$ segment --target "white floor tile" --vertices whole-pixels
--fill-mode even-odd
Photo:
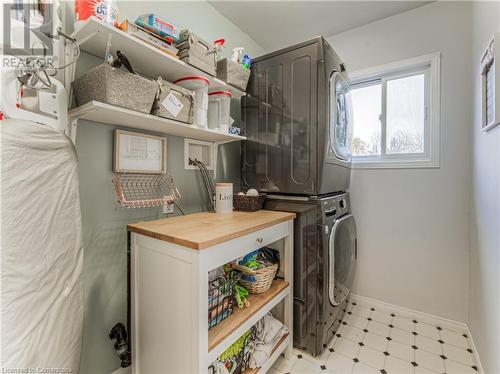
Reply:
[[[341,335],[351,340],[356,342],[360,342],[362,341],[365,334],[365,332],[361,329],[353,326],[347,325],[342,329]]]
[[[359,362],[355,364],[352,371],[352,374],[380,374],[380,371],[378,370],[365,365]],[[337,373],[335,372],[334,372],[335,374]]]
[[[415,323],[410,319],[399,317],[394,317],[392,320],[392,325],[393,325],[403,330],[405,330],[411,332],[415,331]]]
[[[390,312],[382,312],[377,309],[372,313],[371,318],[375,321],[389,325],[392,321],[392,317],[390,316]]]
[[[388,351],[390,355],[408,362],[410,362],[414,361],[415,354],[414,349],[407,345],[394,341],[390,341],[388,344]]]
[[[468,348],[468,343],[467,338],[466,338],[460,334],[461,333],[451,331],[447,329],[440,330],[441,338],[445,343],[457,346],[465,349]]]
[[[398,358],[394,357],[388,357],[385,363],[385,371],[389,374],[402,374],[411,373],[413,374],[414,370],[414,368],[408,361],[404,361]]]
[[[445,343],[442,346],[444,356],[448,359],[449,359],[453,360],[470,367],[474,364],[471,358],[470,354],[467,350],[450,345]]]
[[[280,359],[274,364],[270,374],[282,374],[286,373],[360,374],[479,374],[473,367],[477,366],[475,354],[470,352],[471,342],[462,326],[425,315],[416,315],[410,311],[389,308],[382,305],[355,301],[351,301],[345,308],[352,313],[344,316],[345,325],[341,324],[337,332],[341,337],[334,336],[324,351],[316,358],[297,349],[291,360]],[[301,355],[301,359],[296,358]]]
[[[437,340],[441,339],[440,338],[439,330],[434,326],[426,323],[419,322],[415,327],[415,331],[420,335],[421,335]]]
[[[290,373],[294,364],[297,359],[295,355],[289,360],[286,359],[282,356],[278,359],[276,361],[272,366],[274,369],[280,373]]]
[[[392,328],[390,334],[391,339],[410,346],[414,345],[415,336],[410,332],[396,328]]]
[[[444,373],[445,368],[444,365],[444,360],[438,355],[433,354],[419,349],[417,349],[415,353],[415,361],[418,365],[437,372],[440,373]]]
[[[437,355],[441,355],[442,353],[441,345],[438,341],[424,336],[418,335],[416,336],[415,337],[415,346],[417,346],[419,350],[420,349],[433,353]]]
[[[340,353],[348,357],[352,358],[356,358],[359,352],[360,348],[360,347],[357,343],[345,338],[341,337],[339,338],[338,338],[334,346],[335,352]]]
[[[383,369],[386,357],[383,353],[372,348],[364,346],[360,349],[358,357],[360,363],[367,365],[376,369]]]
[[[414,369],[414,373],[417,374],[436,374],[435,372],[431,370],[421,366],[416,366]],[[439,374],[441,373],[438,373],[437,374]]]
[[[297,360],[296,360],[291,370],[291,373],[295,373],[299,374],[302,373],[307,374],[318,373],[322,372],[320,365],[316,365],[314,364],[310,361],[306,359],[299,359]]]
[[[367,327],[369,321],[364,317],[359,316],[352,314],[350,315],[348,315],[348,316],[345,320],[349,325],[363,329]]]
[[[352,371],[354,364],[355,364],[352,358],[343,355],[336,352],[332,352],[327,359],[324,364],[328,370],[333,372],[337,374],[350,374]]]
[[[389,336],[390,330],[390,329],[389,325],[374,321],[373,320],[368,323],[367,327],[366,327],[369,332],[385,337]]]
[[[461,364],[450,360],[445,360],[446,372],[448,374],[477,374],[477,373],[472,367],[464,365]]]
[[[361,305],[356,305],[352,307],[351,312],[356,315],[363,317],[370,317],[372,313],[372,312],[369,306]]]
[[[381,352],[383,352],[387,350],[387,346],[388,340],[384,337],[377,335],[373,334],[369,332],[364,335],[362,342],[364,343],[364,345],[377,350]]]

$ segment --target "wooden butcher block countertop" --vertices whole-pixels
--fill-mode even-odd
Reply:
[[[179,245],[199,250],[213,246],[239,237],[295,218],[295,213],[262,210],[255,212],[242,212],[236,211],[229,214],[203,213],[199,213],[165,219],[141,222],[127,226],[129,231]]]

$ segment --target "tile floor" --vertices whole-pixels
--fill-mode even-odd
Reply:
[[[372,373],[377,374],[426,374],[477,374],[477,360],[472,348],[472,343],[465,330],[460,326],[423,315],[415,315],[405,310],[393,309],[384,305],[371,305],[364,302],[349,300],[345,316],[336,335],[322,354],[316,357],[295,349],[291,360],[280,358],[268,373],[273,374],[325,373],[344,374]]]

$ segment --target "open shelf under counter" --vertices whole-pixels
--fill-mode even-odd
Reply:
[[[177,58],[121,30],[94,17],[89,17],[81,27],[72,34],[82,51],[104,59],[109,43],[109,52],[115,55],[117,50],[121,50],[127,57],[136,71],[150,77],[154,78],[161,76],[165,79],[171,82],[186,76],[200,75],[208,78],[210,82],[209,89],[213,91],[225,90],[231,92],[234,98],[245,96],[245,92],[240,90],[205,72],[184,62]]]
[[[225,133],[210,129],[200,128],[194,125],[190,125],[177,121],[161,117],[143,113],[112,105],[96,101],[91,101],[83,105],[70,110],[69,115],[71,119],[81,119],[110,125],[114,125],[132,129],[155,132],[163,134],[211,142],[221,144],[234,141],[246,140],[246,138],[242,136]]]
[[[281,337],[272,350],[271,355],[267,361],[261,366],[257,368],[247,368],[242,374],[250,374],[265,373],[269,370],[272,365],[283,352],[290,342],[291,339],[289,333],[287,333]]]
[[[247,330],[250,328],[285,297],[290,294],[289,283],[280,279],[275,279],[269,290],[261,294],[252,294],[248,296],[249,307],[240,309],[238,307],[231,315],[209,331],[208,337],[209,345],[209,360],[215,359]]]

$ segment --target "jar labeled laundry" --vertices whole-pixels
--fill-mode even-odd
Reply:
[[[229,127],[232,121],[230,115],[230,103],[232,95],[230,91],[217,91],[209,93],[208,120],[208,127],[211,129],[219,130],[220,132],[227,133],[229,132]]]
[[[233,213],[233,183],[216,183],[216,193],[215,199],[216,213]]]
[[[187,76],[174,81],[174,84],[180,86],[189,90],[194,91],[193,120],[193,125],[203,128],[207,128],[208,95],[208,91],[209,81],[206,77],[202,76]]]

